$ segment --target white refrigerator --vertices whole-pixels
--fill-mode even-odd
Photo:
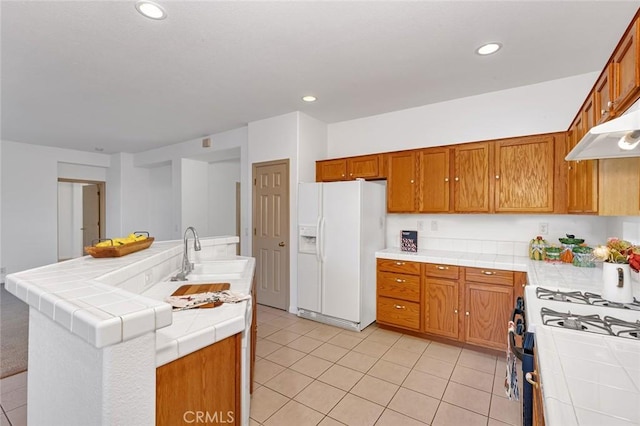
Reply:
[[[375,252],[385,247],[386,194],[385,182],[356,181],[320,183],[300,183],[298,193],[298,253],[297,258],[298,316],[349,329],[360,331],[376,320],[376,265]]]

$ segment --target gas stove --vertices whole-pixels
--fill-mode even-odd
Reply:
[[[640,311],[640,302],[634,298],[634,301],[630,303],[619,303],[605,300],[598,294],[589,292],[553,290],[540,287],[536,287],[536,297],[539,299],[552,301],[591,305],[623,309],[627,309]]]
[[[598,314],[584,315],[580,315],[572,314],[571,311],[563,312],[554,311],[548,308],[542,307],[540,313],[544,325],[555,327],[561,327],[567,329],[628,338],[636,339],[640,339],[640,320],[633,321],[627,321],[611,316],[606,316],[602,317]]]

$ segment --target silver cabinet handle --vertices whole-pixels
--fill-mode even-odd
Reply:
[[[395,262],[396,265],[400,266],[406,264],[403,262]]]
[[[407,281],[403,279],[396,279],[396,282],[399,283],[404,283]]]
[[[496,273],[492,271],[483,271],[485,270],[481,271],[483,273],[481,274],[488,275],[495,275]]]
[[[613,106],[613,101],[609,101],[608,100],[607,105],[608,108],[612,108]]]
[[[459,177],[455,177],[454,179],[457,183],[459,181]]]
[[[498,179],[501,177],[498,175],[496,175],[495,178]]]
[[[447,270],[450,269],[446,266],[437,266],[435,267],[439,270]]]
[[[413,178],[412,180],[411,178],[410,183],[412,183],[413,185],[414,181]]]
[[[405,309],[407,308],[403,305],[394,304],[394,308],[397,309]]]
[[[454,309],[454,313],[457,314],[458,314],[458,310],[456,309]]]
[[[449,178],[445,178],[444,180],[445,182],[449,182]]]
[[[350,176],[353,176],[353,173],[350,173]]]
[[[608,111],[604,109],[601,110],[601,115],[605,115]]]
[[[466,316],[469,316],[469,312],[467,310],[465,313]]]

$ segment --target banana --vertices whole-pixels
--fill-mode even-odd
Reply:
[[[95,243],[95,247],[105,247],[120,246],[134,242],[146,240],[147,236],[142,234],[137,236],[135,233],[131,233],[125,237],[115,238],[100,242],[96,244]]]

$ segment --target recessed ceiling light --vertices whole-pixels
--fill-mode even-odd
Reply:
[[[310,95],[307,95],[302,97],[302,100],[306,102],[314,102],[318,99],[314,96]]]
[[[167,15],[165,11],[161,6],[156,3],[146,0],[138,1],[135,6],[139,13],[150,19],[159,20],[165,19]]]
[[[491,42],[483,45],[476,49],[476,53],[480,55],[489,55],[494,53],[501,49],[502,45],[499,43],[495,42]]]

